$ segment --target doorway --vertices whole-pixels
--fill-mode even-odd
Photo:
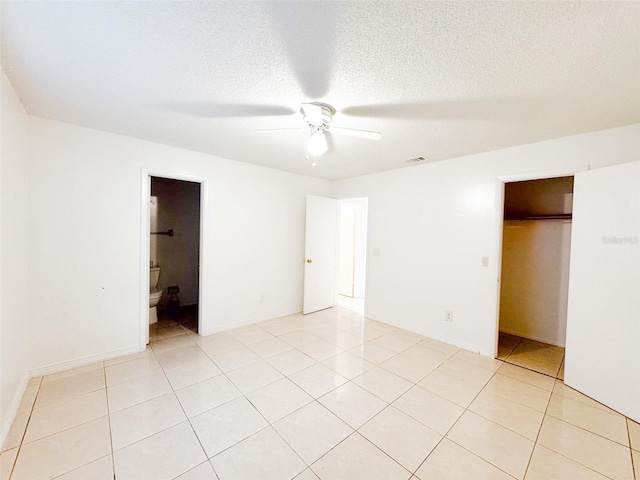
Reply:
[[[361,198],[338,200],[331,198],[307,195],[306,203],[304,275],[302,313],[307,314],[336,306],[343,307],[364,316],[367,238],[367,224],[368,198]]]
[[[338,206],[338,258],[336,304],[342,307],[364,315],[366,272],[367,233],[367,222],[368,202],[367,198],[340,199]]]
[[[149,175],[149,232],[150,299],[157,298],[156,302],[150,302],[149,319],[149,340],[165,338],[177,334],[201,331],[200,322],[200,299],[201,217],[202,187],[201,182]],[[155,313],[152,305],[157,302]]]
[[[567,315],[570,248],[574,176],[551,178],[504,183],[504,196],[500,301],[498,348],[497,359],[554,377],[563,378]]]

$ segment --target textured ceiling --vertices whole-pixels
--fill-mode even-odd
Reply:
[[[407,166],[403,161],[420,155],[434,161],[552,138],[640,122],[640,2],[503,2],[418,2],[387,1],[133,2],[2,1],[2,65],[29,114],[302,174],[334,179]],[[307,129],[261,133],[256,129],[301,127],[300,102],[323,101],[337,108],[333,126],[380,131],[383,139],[377,142],[332,135],[329,152],[313,168],[305,157]]]

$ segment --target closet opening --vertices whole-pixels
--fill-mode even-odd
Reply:
[[[511,182],[505,183],[504,199],[498,352],[497,359],[557,378],[563,378],[567,312],[573,193],[573,176]]]

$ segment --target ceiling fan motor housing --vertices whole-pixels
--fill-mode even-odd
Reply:
[[[329,125],[332,120],[333,116],[336,112],[335,108],[328,104],[317,102],[311,103],[303,103],[300,110],[303,116],[304,121],[311,127],[324,129]]]

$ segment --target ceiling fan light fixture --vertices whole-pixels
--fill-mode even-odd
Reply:
[[[322,129],[318,129],[313,132],[308,141],[307,146],[308,153],[315,157],[323,155],[327,151],[328,147],[327,142]]]

